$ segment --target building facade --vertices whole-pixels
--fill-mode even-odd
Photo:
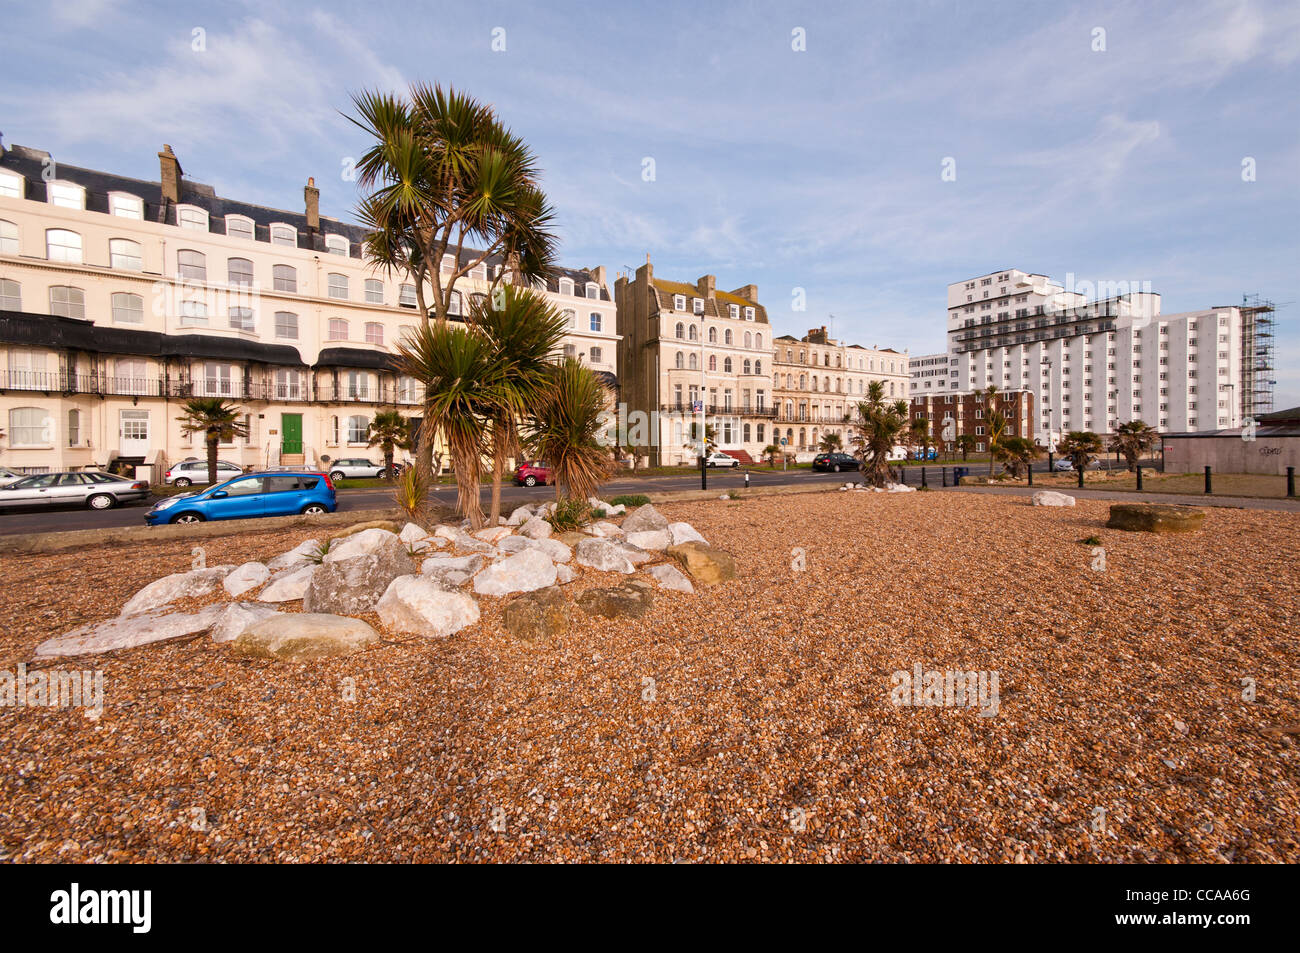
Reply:
[[[910,385],[909,392],[911,396],[915,396],[946,391],[948,382],[949,360],[947,351],[934,354],[911,356],[909,362]]]
[[[969,434],[975,438],[973,451],[979,453],[989,450],[988,403],[985,393],[964,393],[951,392],[944,394],[923,395],[910,398],[910,421],[925,420],[935,445],[942,453],[959,452],[958,437]],[[1031,436],[1035,417],[1034,394],[1028,389],[999,392],[997,406],[1007,420],[1002,437]]]
[[[839,435],[843,447],[848,448],[851,427],[857,418],[857,403],[865,398],[869,383],[877,379],[884,384],[886,398],[906,399],[908,382],[908,355],[890,349],[870,349],[857,345],[847,345],[829,337],[825,326],[811,330],[801,339],[786,334],[775,339],[773,359],[773,391],[776,413],[777,444],[784,438],[784,450],[797,456],[815,454],[822,439],[829,434]]]
[[[1062,433],[1077,429],[1112,434],[1119,425],[1139,418],[1164,433],[1240,427],[1247,392],[1255,408],[1263,407],[1255,396],[1258,360],[1255,356],[1257,315],[1242,307],[1220,307],[1168,315],[1160,314],[1160,295],[1142,289],[1090,300],[1039,275],[1011,269],[949,285],[947,307],[947,386],[941,388],[935,376],[914,378],[922,394],[933,381],[936,390],[968,392],[994,385],[1003,390],[1028,389],[1035,395],[1034,437],[1049,447]]]
[[[249,435],[219,449],[222,458],[244,466],[319,465],[327,457],[369,456],[366,430],[377,411],[396,408],[418,418],[421,389],[392,368],[395,341],[419,323],[414,284],[377,270],[363,257],[363,229],[319,214],[319,190],[308,179],[301,213],[279,210],[219,197],[211,187],[188,180],[169,146],[159,153],[160,177],[156,183],[56,163],[45,152],[17,146],[0,154],[0,407],[5,426],[0,463],[25,473],[129,463],[156,480],[169,463],[203,453],[202,439],[184,434],[177,419],[187,398],[224,397],[240,406]],[[601,269],[558,269],[544,290],[570,323],[564,348],[617,384],[617,312]],[[451,313],[458,314],[500,274],[501,262],[489,259],[458,283]]]
[[[755,461],[771,438],[775,408],[771,401],[772,326],[752,284],[730,292],[717,289],[715,275],[703,275],[694,285],[656,278],[649,257],[632,278],[621,276],[614,285],[620,330],[620,393],[628,415],[636,413],[649,420],[648,433],[636,451],[658,465],[692,464],[698,457],[698,429],[701,413],[720,451]]]

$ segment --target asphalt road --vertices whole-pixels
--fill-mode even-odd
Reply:
[[[151,505],[150,500],[105,511],[93,511],[83,508],[0,511],[0,535],[7,535],[109,527],[144,525],[144,514]],[[618,479],[604,485],[600,494],[606,499],[620,495],[658,491],[700,489],[700,477],[696,474],[690,476],[661,476]],[[764,467],[756,467],[749,470],[751,486],[848,482],[852,474],[815,473],[808,470],[774,470]],[[340,490],[338,494],[339,511],[360,510],[381,508],[392,504],[392,491],[385,488]],[[503,507],[508,509],[521,503],[554,499],[555,488],[540,486],[530,488],[507,484],[502,491]],[[708,488],[720,492],[745,487],[744,468],[714,469],[708,470]],[[456,495],[455,485],[441,485],[430,494],[435,501],[453,507]],[[484,484],[482,493],[485,510],[490,500],[490,484]]]

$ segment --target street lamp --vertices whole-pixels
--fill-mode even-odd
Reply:
[[[705,324],[705,315],[701,313],[700,336],[700,382],[699,403],[700,409],[699,432],[699,459],[701,483],[702,490],[707,490],[707,467],[706,458],[707,452],[705,403],[707,390],[705,348],[706,329]]]

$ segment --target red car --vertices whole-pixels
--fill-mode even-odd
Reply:
[[[515,476],[515,484],[532,487],[540,484],[545,485],[552,482],[551,470],[546,463],[539,461],[529,461],[519,465],[516,469]]]

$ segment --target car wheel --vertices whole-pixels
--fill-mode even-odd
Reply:
[[[169,522],[173,524],[196,524],[204,521],[205,518],[199,514],[194,512],[187,512],[172,517]]]
[[[345,475],[342,471],[335,471],[331,472],[330,476],[333,481],[338,481],[344,479]]]
[[[840,472],[841,467],[837,464],[832,465],[832,472],[836,473]]]
[[[98,510],[105,510],[111,508],[116,504],[116,498],[109,494],[95,494],[87,499],[87,507]]]
[[[187,488],[192,485],[192,481],[188,478],[180,477],[174,481],[174,485],[179,488]]]
[[[312,503],[303,508],[302,513],[308,515],[320,515],[328,512],[327,508],[318,503]]]
[[[530,487],[535,487],[537,484],[537,477],[530,475],[523,480],[525,486]]]

